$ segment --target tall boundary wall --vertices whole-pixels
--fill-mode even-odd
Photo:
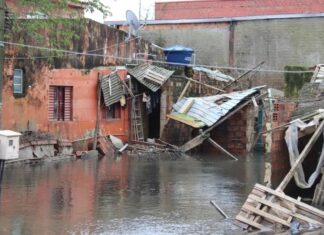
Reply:
[[[270,70],[283,70],[286,65],[299,65],[311,67],[319,63],[324,63],[324,47],[322,41],[324,37],[324,17],[320,17],[310,18],[276,19],[241,21],[234,21],[211,23],[197,23],[175,24],[170,23],[162,24],[154,24],[154,21],[146,26],[140,31],[140,35],[145,39],[150,41],[162,47],[178,44],[184,45],[193,48],[196,54],[196,64],[224,67],[228,67],[251,68],[262,61],[266,62],[261,69]],[[259,72],[251,77],[252,85],[261,85],[265,84],[278,89],[283,89],[284,85],[284,74],[275,72]],[[244,71],[232,70],[230,72],[233,76],[237,76]]]

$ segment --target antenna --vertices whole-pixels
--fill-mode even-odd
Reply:
[[[137,17],[133,11],[129,10],[126,11],[126,16],[127,22],[129,26],[129,34],[128,38],[132,37],[130,36],[132,35],[137,36],[138,31],[140,27],[140,23]]]

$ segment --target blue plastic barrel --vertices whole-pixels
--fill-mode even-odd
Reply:
[[[194,51],[190,48],[185,47],[180,45],[176,45],[166,48],[164,48],[165,60],[170,63],[171,63],[190,64],[192,59],[192,55]]]

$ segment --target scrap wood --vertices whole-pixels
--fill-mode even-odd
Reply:
[[[214,141],[214,140],[209,137],[208,139],[207,137],[208,142],[209,142],[214,146],[219,149],[224,153],[228,155],[230,157],[236,161],[239,159],[237,158],[225,149],[220,145]]]
[[[324,211],[322,211],[309,205],[292,198],[284,194],[283,191],[292,178],[296,171],[308,154],[318,138],[322,134],[324,127],[324,119],[316,130],[298,158],[275,191],[267,187],[257,184],[255,186],[236,218],[237,220],[257,229],[261,229],[264,227],[263,222],[268,220],[272,223],[278,223],[286,227],[290,227],[293,220],[296,220],[312,224],[323,225],[324,223]],[[286,215],[286,220],[271,211],[276,210]],[[268,196],[261,197],[255,194],[255,191],[260,191],[266,194]],[[294,207],[288,206],[286,202],[289,202],[288,205],[292,203],[295,205]],[[275,203],[276,200],[284,202],[280,204]]]
[[[97,99],[96,122],[94,135],[93,148],[91,149],[95,150],[97,147],[97,139],[99,134],[100,124],[100,112],[101,94],[101,81],[102,79],[100,73],[98,73],[97,78]]]
[[[313,117],[320,114],[324,111],[318,110],[314,111],[316,112],[309,113],[302,116],[286,123],[279,126],[266,131],[263,131],[262,134],[266,134],[267,133],[276,131],[286,127],[290,125],[294,122],[299,119],[305,121],[307,121],[313,118],[315,118]]]
[[[222,88],[223,90],[235,83],[239,81],[242,78],[251,72],[255,70],[259,67],[265,63],[265,61],[260,62],[258,65],[257,65],[251,69],[247,71],[241,75],[233,81],[228,84],[227,84]]]
[[[200,82],[191,78],[185,76],[181,76],[181,78],[183,78],[187,79],[187,80],[195,83],[200,84],[207,87],[215,90],[219,92],[224,92],[225,94],[225,91],[224,90],[208,84]],[[175,75],[174,77],[176,77]]]
[[[163,144],[176,150],[178,150],[178,147],[167,142],[160,139],[157,139],[155,140],[161,144]]]
[[[221,214],[225,219],[228,219],[229,217],[215,202],[211,200],[210,202]]]

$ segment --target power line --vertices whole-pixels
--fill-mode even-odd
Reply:
[[[125,57],[120,57],[111,55],[107,55],[91,53],[80,52],[62,49],[52,48],[43,47],[12,42],[0,41],[0,43],[2,43],[8,45],[23,47],[40,50],[51,51],[63,53],[65,53],[69,55],[84,56],[90,56],[107,58],[111,58],[121,60],[128,60],[131,58]],[[227,66],[215,66],[199,64],[193,64],[177,63],[155,60],[154,59],[154,63],[179,66],[204,67],[212,69],[236,70],[239,71],[248,71],[252,68],[233,67]],[[309,73],[314,73],[311,71],[290,71],[275,69],[260,69],[256,70],[259,72],[272,73],[290,73],[294,74]],[[142,59],[138,58],[135,60],[142,61],[147,61],[146,59]],[[32,59],[32,57],[26,57],[26,59]],[[48,57],[46,58],[50,58],[52,57]],[[10,59],[14,59],[16,58],[12,58]],[[24,58],[19,58],[22,59]]]

